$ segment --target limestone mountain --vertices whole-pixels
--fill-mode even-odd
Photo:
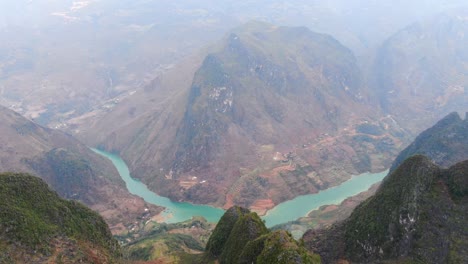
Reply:
[[[7,172],[26,172],[37,175],[46,181],[63,198],[81,201],[96,211],[101,213],[108,223],[113,226],[123,223],[132,223],[145,212],[144,207],[151,208],[151,213],[156,213],[158,209],[145,203],[142,199],[132,195],[126,190],[125,184],[118,174],[111,162],[103,158],[92,151],[86,146],[69,135],[59,131],[43,127],[32,122],[18,114],[4,107],[0,107],[0,171]]]
[[[193,80],[164,102],[157,104],[157,110],[144,114],[127,125],[115,131],[99,144],[107,149],[120,152],[129,165],[134,176],[140,178],[157,192],[172,199],[214,204],[228,208],[233,204],[264,210],[279,202],[303,194],[310,193],[333,186],[360,172],[382,170],[391,162],[389,157],[398,152],[404,132],[390,117],[381,117],[376,109],[367,104],[367,98],[361,93],[362,77],[352,52],[330,36],[316,33],[302,27],[279,27],[257,22],[251,22],[230,32],[205,58],[193,75]]]
[[[399,154],[392,165],[391,170],[395,169],[406,159],[411,156],[418,154],[424,155],[428,157],[436,164],[443,167],[448,167],[458,162],[463,161],[468,159],[468,133],[468,112],[466,115],[464,121],[455,111],[442,119],[432,127],[424,131],[406,148]]]
[[[117,241],[112,236],[109,228],[101,217],[95,212],[75,201],[64,200],[51,190],[43,180],[27,174],[3,173],[0,177],[0,263],[117,263],[121,257],[121,252]]]
[[[404,161],[394,172],[389,175],[375,195],[356,208],[349,219],[325,231],[313,231],[305,235],[306,244],[321,255],[325,262],[330,263],[344,258],[354,263],[372,263],[386,261],[401,263],[397,261],[415,261],[425,263],[464,263],[468,260],[466,251],[468,235],[466,230],[468,187],[468,161],[460,162],[447,169],[441,169],[424,156],[414,156]]]
[[[231,207],[223,216],[217,225],[208,242],[206,252],[203,261],[205,262],[212,258],[216,259],[221,263],[315,263],[320,263],[320,257],[309,252],[302,246],[298,242],[294,240],[290,234],[285,231],[281,231],[269,232],[257,214],[240,207]]]
[[[402,151],[396,160],[389,174],[384,180],[375,194],[357,207],[348,219],[329,228],[322,230],[310,231],[303,236],[309,248],[320,254],[326,263],[333,263],[341,259],[346,259],[354,263],[373,263],[377,262],[394,263],[413,261],[424,263],[465,263],[468,255],[466,251],[468,235],[466,231],[468,188],[468,143],[466,139],[466,128],[467,120],[462,120],[457,113],[452,113],[430,128],[420,134],[412,144]]]
[[[398,155],[390,169],[390,172],[394,170],[409,157],[419,154],[427,157],[433,161],[436,165],[447,168],[457,163],[468,159],[468,153],[467,149],[468,143],[468,137],[466,131],[468,131],[468,126],[467,117],[463,121],[458,114],[454,112],[443,118],[432,127],[424,131],[407,147]],[[273,229],[284,229],[289,231],[294,234],[302,233],[309,229],[322,229],[336,223],[344,220],[350,216],[356,206],[375,194],[379,184],[377,184],[367,191],[355,196],[348,198],[339,205],[325,205],[311,212],[306,216],[291,222],[277,226]]]
[[[376,58],[375,69],[376,82],[375,87],[382,105],[387,112],[395,116],[400,123],[415,133],[420,133],[419,128],[427,126],[450,112],[457,111],[466,111],[468,104],[468,42],[467,38],[468,30],[468,10],[460,8],[456,11],[445,13],[437,16],[411,25],[391,36],[381,47]]]

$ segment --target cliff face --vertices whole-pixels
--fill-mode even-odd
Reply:
[[[315,263],[320,263],[320,257],[310,253],[302,246],[295,241],[290,234],[285,231],[278,231],[272,232],[268,231],[264,224],[256,213],[252,213],[246,209],[239,207],[232,207],[222,217],[210,238],[207,245],[207,251],[204,261],[211,259],[217,259],[221,263]]]
[[[418,261],[425,263],[463,263],[468,261],[466,251],[468,235],[465,229],[468,212],[466,204],[468,200],[468,161],[461,162],[447,169],[441,169],[424,156],[413,156],[405,161],[385,179],[377,193],[357,207],[348,219],[328,230],[311,232],[305,235],[309,247],[316,250],[327,261],[333,261],[342,258],[359,263],[369,263],[390,260],[404,259]],[[330,250],[334,242],[339,250],[335,251]]]
[[[468,174],[468,162],[463,162],[456,165],[447,170],[441,170],[427,159],[421,156],[415,156],[405,161],[382,185],[380,190],[375,196],[364,203],[354,211],[345,226],[345,255],[352,260],[369,262],[381,259],[389,259],[402,257],[434,263],[458,262],[462,263],[467,261],[467,255],[463,253],[464,249],[468,245],[467,240],[468,236],[464,227],[467,223],[465,219],[468,215],[466,206]],[[454,183],[458,181],[464,185],[458,186]],[[455,191],[454,187],[461,188]]]
[[[329,36],[315,33],[303,28],[276,27],[265,24],[252,22],[232,32],[224,42],[220,50],[207,56],[194,77],[183,122],[177,133],[176,144],[177,150],[173,170],[184,172],[209,166],[209,162],[216,162],[220,156],[232,152],[242,157],[248,154],[249,144],[288,144],[291,138],[300,137],[302,129],[309,126],[304,120],[327,130],[332,130],[342,126],[350,114],[342,108],[355,107],[356,112],[365,110],[358,102],[361,77],[353,53]],[[241,139],[242,148],[226,149],[227,145],[234,139]],[[285,129],[296,126],[297,130]]]
[[[121,256],[120,248],[117,242],[112,236],[107,225],[99,215],[77,202],[64,200],[59,197],[56,193],[50,190],[45,182],[38,178],[25,174],[4,173],[0,175],[0,263],[75,263],[79,262],[94,263],[117,263]]]
[[[226,208],[237,205],[252,209],[265,210],[280,202],[336,185],[357,174],[367,171],[384,170],[391,162],[390,157],[399,151],[405,133],[392,118],[380,116],[378,107],[371,107],[362,90],[364,86],[357,62],[352,52],[330,36],[313,32],[303,27],[280,27],[258,22],[251,22],[233,30],[210,51],[196,71],[191,75],[192,81],[177,94],[165,101],[161,110],[151,110],[132,124],[108,137],[102,144],[106,149],[118,150],[128,163],[134,176],[141,179],[153,190],[174,200],[217,205]]]
[[[468,159],[468,153],[467,149],[468,143],[468,118],[462,120],[458,114],[454,112],[448,115],[435,124],[434,126],[424,131],[406,148],[397,156],[390,170],[392,171],[398,167],[404,160],[413,155],[419,154],[427,156],[436,164],[444,167],[448,167],[458,162]]]

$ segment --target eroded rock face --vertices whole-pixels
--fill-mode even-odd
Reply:
[[[291,234],[283,230],[272,232],[268,231],[263,222],[257,215],[244,208],[235,206],[229,209],[222,217],[210,238],[207,245],[207,251],[205,260],[216,259],[221,263],[285,263],[320,263],[320,257],[307,251],[305,248],[292,238]]]
[[[222,253],[228,239],[237,221],[242,217],[251,212],[246,209],[241,207],[234,206],[227,210],[222,217],[218,223],[209,240],[207,244],[206,249],[208,253],[215,257],[219,257]]]
[[[468,159],[468,153],[467,149],[468,143],[468,136],[466,132],[468,131],[468,118],[461,119],[457,112],[453,112],[442,119],[432,127],[424,131],[405,149],[397,156],[391,168],[391,172],[398,167],[404,160],[413,155],[419,154],[427,156],[436,164],[443,167],[449,167],[458,162]]]
[[[309,247],[321,255],[326,262],[332,262],[341,258],[350,260],[357,263],[371,263],[386,260],[406,259],[434,263],[444,263],[452,261],[467,261],[466,249],[468,234],[463,230],[466,225],[468,192],[468,161],[461,162],[447,169],[441,169],[424,156],[414,156],[407,159],[385,179],[377,193],[357,207],[350,217],[342,223],[338,224],[327,230],[310,232],[304,237]],[[331,248],[335,242],[337,250],[332,252]]]
[[[353,260],[358,261],[363,260],[370,261],[378,259],[395,258],[401,256],[408,256],[414,242],[418,223],[423,213],[421,203],[425,202],[424,196],[432,187],[439,175],[439,169],[426,158],[421,156],[417,156],[406,160],[382,185],[379,192],[372,198],[356,209],[348,220],[345,231],[346,254],[351,255]]]
[[[177,94],[177,99],[171,98],[164,111],[149,113],[125,129],[119,131],[102,144],[109,149],[120,149],[135,177],[140,178],[153,190],[174,200],[210,204],[226,208],[237,205],[263,212],[280,202],[334,186],[354,175],[369,171],[380,171],[386,168],[404,143],[405,133],[391,117],[381,117],[378,108],[369,106],[369,101],[364,94],[362,77],[354,56],[351,51],[329,36],[312,32],[306,28],[278,27],[262,23],[252,22],[234,30],[213,49],[204,59],[184,93]]]

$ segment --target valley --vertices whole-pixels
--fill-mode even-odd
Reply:
[[[460,263],[466,262],[466,220],[468,137],[468,5],[462,0],[367,1],[361,0],[216,1],[110,0],[21,0],[0,2],[0,183],[0,263],[234,263]]]
[[[270,227],[288,222],[306,216],[309,212],[318,208],[324,205],[338,204],[347,198],[366,190],[375,183],[380,181],[387,175],[388,171],[385,171],[374,174],[370,173],[354,176],[349,180],[337,186],[315,194],[300,196],[288,201],[275,205],[270,208],[255,208],[264,221],[266,226]],[[122,178],[125,182],[129,192],[142,198],[147,202],[165,208],[165,210],[150,220],[155,222],[176,223],[186,221],[196,217],[202,217],[209,222],[214,223],[218,222],[225,210],[203,205],[174,202],[165,197],[160,196],[149,190],[142,182],[131,177],[128,168],[123,160],[116,155],[99,150],[93,148],[93,151],[111,160]]]
[[[85,204],[102,215],[115,235],[124,230],[126,225],[139,221],[144,221],[140,218],[158,214],[163,209],[147,203],[142,199],[132,195],[126,190],[124,181],[120,178],[117,171],[110,162],[91,151],[88,147],[68,134],[41,126],[4,107],[0,106],[0,171],[7,172],[11,171],[28,173],[40,177],[63,198],[79,201]]]
[[[175,201],[185,201],[227,208],[235,204],[260,211],[300,195],[317,192],[337,185],[356,175],[369,171],[376,172],[385,170],[390,164],[392,158],[409,138],[409,134],[390,116],[383,116],[361,95],[361,79],[353,54],[329,36],[312,32],[305,28],[280,27],[258,22],[251,22],[231,32],[219,43],[218,52],[206,55],[198,69],[188,66],[183,69],[194,74],[193,78],[180,78],[181,92],[172,92],[167,79],[158,81],[159,87],[129,99],[99,119],[104,122],[87,123],[92,127],[81,129],[77,136],[85,140],[91,139],[93,143],[103,149],[120,154],[127,162],[133,176],[141,180],[152,190]],[[125,111],[133,104],[138,111],[140,105],[148,107],[148,112],[133,116]],[[103,124],[109,125],[96,136],[94,131]],[[287,37],[293,37],[298,42],[286,44]],[[171,96],[162,100],[161,91]],[[269,55],[279,51],[279,58]],[[278,45],[270,45],[268,41],[276,41]],[[308,52],[297,48],[302,45]],[[112,124],[109,120],[121,119]],[[295,63],[286,62],[288,57]],[[141,103],[143,96],[148,101]]]

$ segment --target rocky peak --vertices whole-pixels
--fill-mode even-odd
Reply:
[[[441,166],[448,167],[458,162],[468,159],[468,152],[466,149],[468,145],[468,136],[466,132],[468,129],[468,124],[467,119],[463,120],[460,117],[458,113],[454,112],[449,114],[438,122],[432,127],[427,129],[417,136],[415,140],[397,156],[390,170],[391,172],[395,169],[407,158],[413,155],[419,154],[424,155],[434,161],[437,165]]]
[[[213,258],[218,259],[219,263],[243,263],[247,264],[252,263],[277,263],[281,264],[298,263],[320,263],[320,257],[310,253],[291,236],[288,232],[281,230],[273,232],[269,232],[262,221],[257,214],[241,207],[232,207],[226,212],[218,223],[209,240],[207,246],[207,253]]]

